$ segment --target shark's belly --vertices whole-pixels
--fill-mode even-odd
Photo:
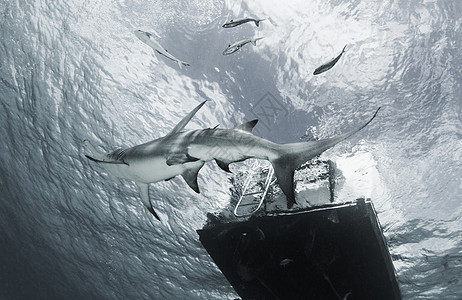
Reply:
[[[164,160],[143,160],[131,162],[129,166],[121,166],[119,173],[119,177],[145,183],[153,183],[171,178],[180,174],[184,171],[185,167],[182,165],[178,165],[168,166]]]

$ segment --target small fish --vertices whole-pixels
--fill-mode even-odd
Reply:
[[[315,70],[313,73],[313,75],[318,75],[329,70],[330,69],[338,62],[342,55],[344,53],[347,46],[348,45],[345,45],[342,51],[339,55],[328,62],[315,69]]]
[[[223,51],[223,55],[228,55],[233,53],[237,51],[242,47],[248,43],[252,43],[255,47],[256,45],[256,41],[262,39],[263,39],[263,37],[259,37],[259,38],[252,39],[248,39],[237,42],[233,44],[228,45],[228,47]]]
[[[134,33],[141,41],[145,43],[152,48],[158,53],[174,61],[179,64],[180,69],[183,65],[185,66],[189,66],[189,63],[182,61],[178,59],[172,55],[165,49],[153,38],[151,33],[142,31],[137,29]]]
[[[242,18],[234,20],[232,19],[221,26],[224,28],[230,28],[235,27],[242,24],[253,21],[258,28],[259,24],[259,23],[266,19],[261,19],[245,18]]]
[[[346,294],[345,295],[342,300],[348,300],[349,296],[353,294],[352,293],[351,291]]]
[[[285,259],[284,259],[280,262],[280,266],[285,267],[294,261],[293,259],[287,258]]]

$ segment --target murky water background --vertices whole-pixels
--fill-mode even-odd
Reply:
[[[462,158],[461,93],[462,2],[458,1],[176,1],[1,1],[0,6],[0,137],[0,205],[0,298],[161,299],[232,299],[237,296],[201,246],[195,231],[204,225],[207,212],[217,212],[229,202],[230,182],[226,174],[211,162],[200,171],[199,182],[201,195],[194,194],[180,178],[152,185],[149,193],[164,222],[158,223],[143,207],[133,182],[115,183],[101,167],[86,160],[82,139],[88,138],[108,151],[145,142],[166,134],[181,118],[204,99],[209,100],[188,128],[222,127],[231,128],[245,120],[260,118],[255,134],[277,142],[296,142],[304,135],[322,138],[343,133],[364,122],[381,105],[380,115],[367,128],[322,156],[335,161],[347,182],[337,190],[337,201],[347,201],[363,196],[372,198],[389,245],[404,299],[460,299],[462,295]],[[157,33],[159,42],[175,56],[192,64],[184,69],[156,54],[132,34],[135,28]],[[244,16],[267,18],[258,28],[249,23],[229,30],[220,27],[226,20]],[[262,36],[266,38],[227,57],[221,54],[227,45],[242,39]],[[311,75],[315,68],[339,53],[346,43],[349,49],[333,69],[319,76]],[[261,110],[272,103],[273,111]]]

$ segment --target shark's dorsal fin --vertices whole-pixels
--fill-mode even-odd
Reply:
[[[136,182],[142,201],[146,208],[153,214],[156,219],[160,221],[160,218],[154,210],[149,199],[149,193],[148,184],[142,183],[140,182]]]
[[[205,103],[207,100],[200,104],[195,108],[178,123],[172,130],[168,135],[171,135],[181,131],[188,123],[197,112]]]
[[[197,181],[197,178],[199,170],[201,169],[204,164],[204,162],[197,167],[186,169],[181,175],[189,186],[197,193],[200,193]]]
[[[238,126],[234,129],[239,130],[245,131],[251,133],[252,131],[252,130],[258,122],[258,119],[256,119],[242,124]]]

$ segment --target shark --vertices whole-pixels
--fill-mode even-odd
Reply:
[[[190,64],[186,62],[182,61],[175,57],[171,54],[164,48],[153,38],[151,33],[142,31],[141,30],[137,30],[133,32],[140,40],[152,48],[158,53],[170,59],[178,64],[181,69],[183,65],[184,66],[189,66]]]
[[[206,102],[206,100],[196,107],[187,115],[165,136],[124,150],[118,149],[109,153],[104,153],[97,150],[88,140],[84,140],[85,145],[92,155],[85,155],[88,159],[101,165],[114,177],[131,180],[135,182],[144,205],[155,218],[160,219],[153,207],[149,197],[149,184],[165,180],[169,180],[180,175],[195,193],[200,193],[197,178],[200,169],[204,166],[205,162],[214,160],[221,169],[230,173],[229,164],[242,161],[251,158],[255,158],[270,161],[274,169],[277,181],[286,197],[288,209],[296,203],[294,188],[294,171],[302,164],[318,156],[325,151],[364,128],[375,118],[380,108],[375,112],[371,119],[361,126],[347,133],[335,137],[314,141],[283,144],[278,144],[252,134],[252,130],[259,120],[248,121],[232,129],[211,128],[192,130],[183,130],[196,113]]]
[[[266,19],[262,19],[244,18],[234,20],[232,19],[221,26],[224,28],[230,28],[235,27],[248,22],[254,22],[257,27],[259,27],[259,24],[260,22],[265,20]]]
[[[321,65],[320,67],[316,68],[314,72],[313,71],[313,75],[318,75],[329,70],[338,62],[342,55],[344,53],[347,46],[348,45],[345,45],[342,51],[339,55],[327,62]]]
[[[258,37],[260,38],[248,39],[242,40],[237,42],[233,44],[228,45],[228,47],[223,51],[223,55],[228,55],[233,53],[237,51],[241,48],[248,43],[252,43],[255,47],[256,45],[256,41],[265,38],[263,37]]]

